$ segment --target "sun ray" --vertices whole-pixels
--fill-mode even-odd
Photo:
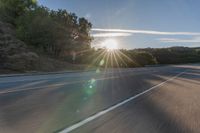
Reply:
[[[122,58],[120,54],[119,53],[118,51],[116,54],[120,60],[124,65],[127,65],[123,59]],[[120,64],[121,66],[123,65],[121,64]]]
[[[100,60],[101,57],[105,55],[106,51],[102,49],[103,50],[97,51],[98,53],[97,52],[97,57],[93,59],[91,63],[92,65],[96,63],[96,62]]]
[[[118,60],[117,61],[116,55],[118,51],[114,51],[114,52],[113,56],[117,66],[116,67],[118,72],[121,73],[121,71]]]
[[[118,61],[116,57],[116,51],[114,51],[113,56],[114,59],[116,63],[117,67],[119,67],[119,65]]]
[[[138,63],[123,53],[124,52],[119,51],[119,55],[120,54],[127,59],[129,59],[127,60],[134,64],[138,65]]]

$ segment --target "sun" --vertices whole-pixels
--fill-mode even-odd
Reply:
[[[103,48],[104,46],[108,51],[112,51],[118,49],[118,44],[117,40],[113,39],[107,39],[101,44]]]

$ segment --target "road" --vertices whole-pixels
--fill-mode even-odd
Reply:
[[[200,133],[200,65],[196,64],[188,64],[186,65],[175,65],[159,67],[150,67],[127,69],[107,69],[107,71],[94,71],[71,73],[26,76],[0,77],[0,133],[53,133],[58,132],[62,133],[66,132],[85,133],[133,133],[183,133]]]

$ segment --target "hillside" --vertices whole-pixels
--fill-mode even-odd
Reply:
[[[7,23],[0,22],[0,57],[1,69],[21,70],[30,70],[35,68],[34,64],[35,64],[39,57],[36,53],[28,49],[28,48],[25,43],[21,41],[16,38],[14,29],[12,25]]]
[[[63,61],[57,60],[53,58],[51,58],[45,55],[40,54],[40,55],[35,52],[35,49],[29,47],[22,41],[16,38],[15,28],[11,24],[5,23],[4,23],[0,21],[0,69],[0,73],[6,73],[32,71],[55,71],[79,69],[83,69],[87,66],[76,64],[76,65]]]
[[[78,69],[83,69],[87,66],[88,62],[81,62],[72,60],[73,54],[82,51],[86,51],[90,50],[90,44],[91,38],[89,35],[91,24],[84,18],[80,18],[76,16],[76,14],[68,12],[65,10],[57,10],[59,11],[49,10],[48,8],[38,5],[37,1],[27,0],[0,0],[0,71],[14,71],[18,72],[31,71],[55,71]],[[81,55],[85,55],[81,53]]]

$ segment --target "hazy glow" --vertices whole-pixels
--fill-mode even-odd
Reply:
[[[101,32],[116,32],[125,33],[140,34],[144,34],[159,35],[189,35],[193,36],[194,35],[198,35],[199,37],[200,33],[198,32],[173,32],[159,31],[143,30],[133,30],[117,29],[105,29],[97,28],[93,28],[92,31]]]
[[[114,39],[108,39],[104,41],[101,45],[101,47],[105,47],[107,50],[111,51],[117,49],[118,49],[118,42]]]
[[[96,38],[107,37],[124,37],[133,35],[130,33],[123,33],[117,32],[119,33],[95,33],[91,35]]]
[[[173,43],[199,43],[200,41],[200,37],[194,37],[190,39],[186,39],[174,38],[163,38],[157,39],[162,42]]]

